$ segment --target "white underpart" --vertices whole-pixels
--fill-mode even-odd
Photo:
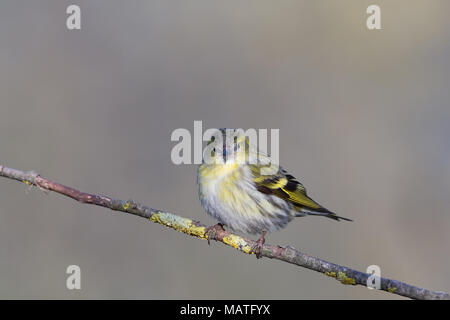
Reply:
[[[242,166],[239,174],[240,178],[230,187],[227,175],[213,179],[206,179],[198,175],[199,193],[201,203],[206,212],[220,222],[235,231],[253,234],[260,234],[264,231],[274,231],[283,228],[292,220],[294,213],[291,204],[275,196],[265,194],[257,190],[253,181],[252,173],[248,167]],[[225,202],[218,197],[220,188],[226,188],[231,193],[232,197]]]

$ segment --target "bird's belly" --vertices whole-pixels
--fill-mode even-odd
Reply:
[[[224,178],[208,183],[199,183],[199,188],[200,199],[203,206],[207,213],[216,219],[221,223],[235,231],[253,234],[260,234],[265,230],[270,232],[285,227],[288,222],[292,220],[291,207],[284,202],[261,193],[249,182],[244,179],[233,180]]]

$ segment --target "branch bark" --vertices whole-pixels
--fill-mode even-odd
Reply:
[[[104,207],[109,209],[139,216],[186,234],[201,239],[208,239],[206,232],[206,226],[197,221],[145,206],[131,200],[125,201],[104,196],[82,192],[75,189],[58,183],[45,178],[33,171],[22,171],[5,167],[0,164],[0,176],[18,181],[64,195],[80,202]],[[336,264],[305,254],[290,246],[282,247],[275,245],[264,244],[262,252],[263,257],[279,260],[322,273],[339,281],[345,285],[361,285],[366,286],[369,274]],[[386,278],[380,278],[381,286],[380,290],[414,299],[435,300],[441,299],[450,300],[450,295],[444,292],[430,290],[413,286],[403,282]],[[254,254],[251,249],[257,242],[223,230],[218,230],[208,238],[217,241],[234,248],[246,254]]]

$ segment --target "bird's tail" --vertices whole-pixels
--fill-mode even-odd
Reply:
[[[348,221],[353,221],[353,220],[343,217],[339,216],[333,212],[332,212],[325,208],[321,207],[317,209],[315,209],[301,208],[296,214],[296,216],[303,216],[307,215],[320,216],[327,217],[333,219],[337,221],[343,220]]]

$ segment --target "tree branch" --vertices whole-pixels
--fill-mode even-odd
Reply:
[[[173,214],[145,206],[131,200],[124,201],[100,195],[85,193],[42,177],[33,171],[26,172],[5,167],[0,164],[0,176],[19,181],[61,194],[83,203],[95,205],[139,216],[186,234],[202,239],[207,239],[206,226],[196,221]],[[283,261],[322,273],[337,280],[346,285],[361,285],[366,286],[369,274],[365,273],[342,266],[305,254],[290,246],[286,247],[264,244],[261,256]],[[399,281],[386,278],[380,278],[381,286],[380,290],[414,299],[445,299],[450,300],[450,295],[444,292],[438,292],[413,286]],[[253,254],[252,248],[257,242],[223,230],[216,230],[209,240],[216,240],[247,254]]]

